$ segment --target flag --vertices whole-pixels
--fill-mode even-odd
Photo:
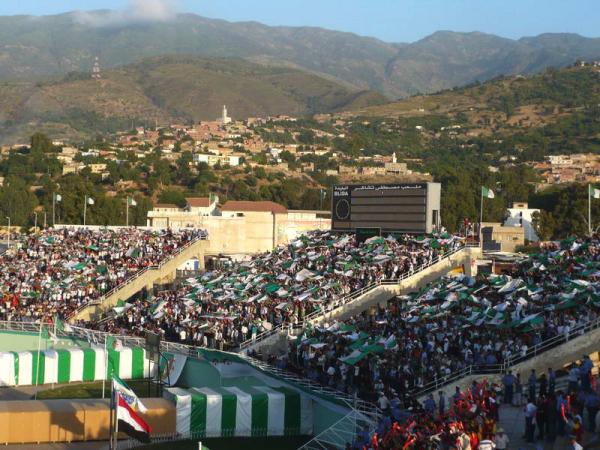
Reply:
[[[55,201],[57,202],[61,202],[62,198],[63,197],[59,194],[55,194]]]
[[[62,322],[57,316],[55,320],[56,330],[58,331],[69,332],[73,331],[72,330],[71,326],[67,323]]]
[[[94,205],[95,203],[94,199],[90,197],[87,199],[87,203],[90,205]]]
[[[600,197],[600,189],[597,189],[589,185],[589,192],[590,196],[596,199],[599,199]]]
[[[113,378],[113,390],[117,392],[126,402],[132,409],[140,411],[142,413],[146,413],[147,409],[129,386],[116,375]]]
[[[46,326],[42,325],[41,328],[41,338],[46,340],[50,338],[49,331]]]
[[[116,401],[116,415],[118,422],[118,429],[141,442],[148,443],[150,442],[150,438],[151,428],[129,405],[122,395],[121,396],[118,391],[115,393]]]
[[[106,351],[107,359],[107,379],[112,378],[118,375],[118,356],[113,353],[116,352],[120,352],[123,348],[122,343],[110,335],[106,338],[106,345],[107,353]],[[117,357],[117,359],[115,362],[115,357]]]
[[[494,192],[490,189],[484,186],[483,188],[482,186],[482,195],[483,197],[493,199],[495,196]]]
[[[132,197],[128,197],[127,202],[128,200],[128,205],[131,206],[137,206],[137,204],[136,200]]]

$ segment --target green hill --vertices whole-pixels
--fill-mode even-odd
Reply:
[[[15,142],[25,139],[35,131],[41,130],[55,136],[82,138],[93,133],[122,130],[131,126],[131,122],[164,124],[175,121],[212,120],[219,116],[224,103],[234,118],[243,119],[250,116],[264,116],[280,114],[301,115],[347,109],[384,102],[383,95],[370,91],[359,91],[313,74],[290,68],[263,66],[236,59],[205,59],[194,57],[177,56],[151,58],[138,63],[104,72],[100,80],[91,79],[87,73],[71,73],[59,81],[43,83],[25,82],[0,82],[0,139],[5,142]]]

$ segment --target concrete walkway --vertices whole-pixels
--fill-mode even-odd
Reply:
[[[527,443],[523,438],[525,427],[525,420],[523,408],[515,407],[506,405],[502,405],[500,409],[500,418],[498,426],[503,428],[509,437],[510,441],[509,450],[565,450],[569,448],[569,442],[567,437],[557,437],[554,442],[540,441],[533,443]],[[592,437],[592,433],[584,433],[584,442],[580,443],[587,449],[585,445]]]

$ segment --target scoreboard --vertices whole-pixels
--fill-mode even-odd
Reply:
[[[439,225],[440,215],[440,198],[441,188],[439,183],[426,182],[422,183],[334,185],[332,195],[332,231],[350,231],[354,232],[358,229],[378,229],[382,232],[397,233],[430,233]]]

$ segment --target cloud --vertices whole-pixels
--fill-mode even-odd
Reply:
[[[133,24],[171,21],[177,16],[178,0],[129,0],[128,5],[125,9],[121,10],[99,11],[90,12],[84,11],[79,11],[75,13],[75,20],[82,25],[97,27],[123,26]]]

